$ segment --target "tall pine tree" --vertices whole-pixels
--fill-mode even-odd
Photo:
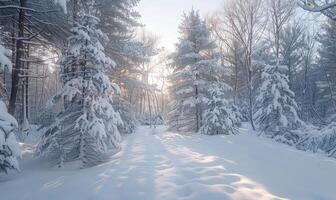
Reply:
[[[223,73],[223,69],[219,64],[218,54],[216,52],[217,47],[215,43],[211,38],[210,33],[210,29],[200,17],[197,11],[192,10],[189,14],[184,15],[182,23],[179,28],[181,36],[176,47],[176,52],[172,54],[172,65],[173,73],[170,77],[171,84],[170,91],[172,101],[170,107],[168,123],[171,128],[176,130],[201,132],[205,134],[216,134],[227,132],[231,133],[234,131],[227,131],[229,129],[229,123],[225,124],[225,120],[219,118],[217,122],[211,121],[216,116],[210,116],[211,109],[219,110],[223,114],[230,111],[226,110],[227,102],[221,99],[216,98],[224,98],[222,88],[215,87],[215,84],[222,84],[217,82],[219,75]],[[216,129],[218,123],[223,126],[224,131]],[[209,88],[214,89],[209,91]],[[215,133],[210,132],[215,130]],[[223,105],[216,105],[220,103]],[[221,117],[229,116],[227,115]]]
[[[334,78],[336,75],[336,21],[330,20],[325,24],[323,25],[323,29],[322,33],[318,35],[318,42],[321,44],[318,50],[319,56],[319,65],[323,76],[318,78],[321,80],[316,82],[319,89],[319,94],[322,98],[320,99],[318,103],[321,104],[324,108],[323,116],[326,117],[336,113],[336,79]]]
[[[78,20],[72,29],[72,36],[68,37],[67,44],[68,44],[63,56],[60,60],[61,70],[61,75],[64,85],[61,91],[57,94],[53,100],[54,104],[58,104],[63,102],[65,108],[57,117],[55,123],[51,125],[44,135],[38,147],[37,155],[48,155],[57,159],[58,164],[62,165],[64,162],[78,160],[82,162],[82,167],[88,167],[103,161],[106,152],[111,149],[119,149],[120,135],[117,126],[122,123],[119,113],[114,110],[112,103],[111,94],[119,90],[117,85],[112,85],[109,78],[106,74],[106,71],[116,66],[115,62],[105,55],[103,44],[107,39],[105,34],[97,28],[99,21],[97,15],[96,4],[96,0],[89,0],[81,4]]]

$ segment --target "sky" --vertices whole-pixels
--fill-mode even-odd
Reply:
[[[201,15],[203,16],[215,11],[221,7],[223,0],[141,0],[139,5],[138,10],[142,16],[140,21],[145,25],[147,30],[158,36],[160,40],[160,45],[164,47],[168,50],[173,50],[178,37],[178,27],[181,21],[181,18],[184,12],[187,12],[193,8],[199,10]]]

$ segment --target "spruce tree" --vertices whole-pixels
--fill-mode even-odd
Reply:
[[[317,85],[319,89],[319,95],[321,98],[318,103],[323,104],[325,113],[322,113],[324,117],[326,117],[336,113],[336,79],[334,78],[336,75],[336,22],[331,20],[330,20],[322,26],[323,30],[322,33],[318,35],[318,42],[321,44],[318,50],[319,55],[319,59],[318,64],[319,64],[322,77],[319,77],[320,81],[317,81]]]
[[[185,14],[182,22],[179,28],[180,32],[180,36],[179,41],[176,45],[176,51],[171,56],[173,61],[171,65],[174,73],[170,76],[171,87],[170,88],[170,92],[172,100],[170,104],[170,109],[168,118],[168,123],[171,129],[186,131],[199,131],[202,124],[202,107],[206,101],[206,91],[209,81],[213,81],[215,79],[211,76],[211,72],[215,72],[217,67],[217,59],[209,55],[215,50],[216,46],[210,35],[210,31],[205,22],[200,17],[197,11],[192,10],[189,14]]]
[[[18,158],[21,156],[21,152],[15,136],[15,130],[17,130],[18,126],[16,119],[7,112],[7,108],[2,98],[2,94],[1,93],[0,102],[0,173],[8,173],[9,170],[19,170]],[[0,43],[0,70],[3,71],[7,69],[11,72],[11,63],[7,56],[8,52]],[[2,83],[0,81],[0,87],[3,87]]]
[[[119,113],[115,111],[112,105],[112,101],[111,94],[119,90],[117,85],[111,83],[106,71],[116,66],[115,62],[105,55],[105,51],[102,42],[108,41],[106,35],[97,28],[99,21],[97,16],[96,3],[94,0],[89,0],[81,4],[78,20],[72,29],[72,35],[68,38],[67,43],[68,44],[63,56],[60,60],[61,70],[61,75],[64,85],[60,92],[53,99],[53,105],[63,103],[65,109],[57,116],[56,120],[45,133],[38,147],[37,154],[52,156],[61,167],[64,162],[78,160],[82,162],[82,167],[88,167],[99,163],[104,160],[106,152],[111,149],[118,150],[120,147],[120,135],[118,129],[118,125],[122,123]]]
[[[208,99],[205,105],[203,117],[202,125],[200,129],[200,133],[210,135],[215,135],[222,134],[229,135],[238,133],[237,127],[239,126],[241,117],[237,109],[233,106],[233,102],[227,99],[230,92],[232,90],[230,86],[222,82],[217,81],[208,86],[207,93]]]
[[[192,10],[189,14],[184,16],[180,29],[181,36],[179,42],[176,46],[176,51],[172,56],[172,63],[173,73],[170,77],[171,84],[170,91],[173,100],[170,104],[170,109],[168,122],[169,126],[173,129],[184,131],[195,131],[204,134],[212,135],[217,134],[233,134],[237,133],[237,126],[239,123],[239,114],[233,106],[233,102],[228,99],[230,87],[219,80],[225,71],[219,64],[219,56],[215,42],[211,39],[210,30],[209,28],[196,11]]]
[[[257,101],[258,109],[255,115],[260,129],[265,135],[272,138],[277,137],[275,138],[284,142],[290,142],[295,138],[291,138],[290,131],[298,128],[303,124],[297,113],[298,106],[295,101],[295,94],[290,89],[288,83],[287,66],[270,65],[266,65],[263,70],[262,75],[262,83],[257,97]]]

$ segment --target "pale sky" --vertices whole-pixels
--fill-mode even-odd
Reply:
[[[142,16],[141,19],[141,23],[145,24],[147,29],[153,33],[160,37],[160,45],[165,47],[169,50],[173,49],[178,37],[178,25],[180,24],[183,13],[190,11],[192,7],[195,9],[200,10],[200,14],[203,16],[210,13],[215,11],[221,7],[223,0],[141,0],[138,10]]]

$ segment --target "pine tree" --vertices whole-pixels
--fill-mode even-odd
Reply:
[[[115,62],[105,55],[104,48],[101,42],[106,41],[107,37],[97,27],[100,19],[94,15],[97,13],[94,0],[90,0],[82,5],[78,20],[72,30],[72,34],[67,41],[68,45],[63,56],[60,60],[61,70],[61,74],[64,84],[62,90],[57,94],[53,100],[55,106],[63,101],[65,109],[57,116],[56,120],[45,133],[38,147],[37,155],[48,155],[56,158],[60,167],[64,162],[78,160],[82,162],[82,167],[88,167],[103,161],[106,152],[111,149],[119,150],[120,135],[117,126],[122,123],[119,113],[115,111],[112,105],[113,101],[110,95],[114,92],[118,92],[119,89],[117,85],[112,85],[106,73],[106,71],[115,66]]]
[[[257,105],[259,105],[258,111],[256,113],[256,120],[258,123],[260,128],[266,136],[273,138],[276,137],[277,140],[285,140],[282,142],[287,142],[292,140],[291,136],[287,136],[286,134],[290,133],[291,130],[299,128],[302,124],[302,122],[299,118],[297,112],[298,107],[295,101],[295,95],[290,89],[288,83],[289,82],[288,77],[286,74],[288,69],[287,66],[276,66],[268,65],[263,69],[262,76],[262,84],[260,88],[259,94],[257,97]]]
[[[222,134],[229,135],[238,133],[237,127],[240,123],[241,116],[237,110],[233,105],[233,103],[226,99],[231,89],[232,90],[230,86],[224,83],[220,82],[214,82],[209,86],[207,90],[208,95],[208,100],[205,106],[203,117],[202,126],[200,129],[200,133],[210,135],[215,135]]]
[[[14,131],[18,128],[18,124],[15,118],[8,113],[7,110],[6,105],[0,97],[0,173],[7,173],[10,169],[19,170],[19,166],[17,158],[21,156],[21,152],[15,136]],[[11,63],[7,56],[8,52],[0,43],[0,70],[3,71],[7,68],[10,72],[11,67]],[[0,83],[1,90],[3,86],[1,82]]]
[[[322,113],[325,117],[332,114],[336,114],[336,79],[334,78],[336,75],[336,22],[331,20],[329,22],[323,25],[323,32],[318,35],[318,42],[321,44],[318,50],[319,56],[319,63],[320,67],[323,77],[320,77],[321,80],[316,82],[319,89],[319,96],[323,97],[318,101],[325,106],[325,113]]]
[[[202,124],[202,106],[206,101],[206,90],[209,82],[214,81],[212,74],[215,74],[218,70],[218,60],[213,53],[216,48],[216,46],[213,40],[211,40],[209,29],[204,21],[202,21],[197,11],[192,10],[188,15],[184,15],[182,23],[179,28],[181,35],[178,43],[176,46],[176,52],[171,55],[173,61],[172,64],[173,73],[170,77],[170,81],[172,85],[170,88],[171,99],[168,123],[170,128],[183,131],[194,131],[198,132]]]
[[[99,1],[101,16],[101,22],[100,26],[103,32],[107,34],[109,41],[106,47],[106,53],[116,61],[117,65],[109,74],[109,77],[115,82],[122,86],[121,90],[129,92],[126,94],[122,94],[115,98],[114,106],[118,111],[120,113],[123,124],[119,126],[118,125],[120,133],[130,134],[134,132],[137,124],[134,113],[129,105],[134,105],[136,102],[129,102],[136,99],[132,96],[136,96],[133,91],[140,91],[141,89],[142,82],[137,79],[136,73],[140,73],[138,67],[142,65],[144,62],[148,62],[145,53],[152,48],[151,46],[139,41],[135,40],[136,32],[141,25],[138,21],[140,14],[135,9],[139,3],[139,0],[102,0]]]

